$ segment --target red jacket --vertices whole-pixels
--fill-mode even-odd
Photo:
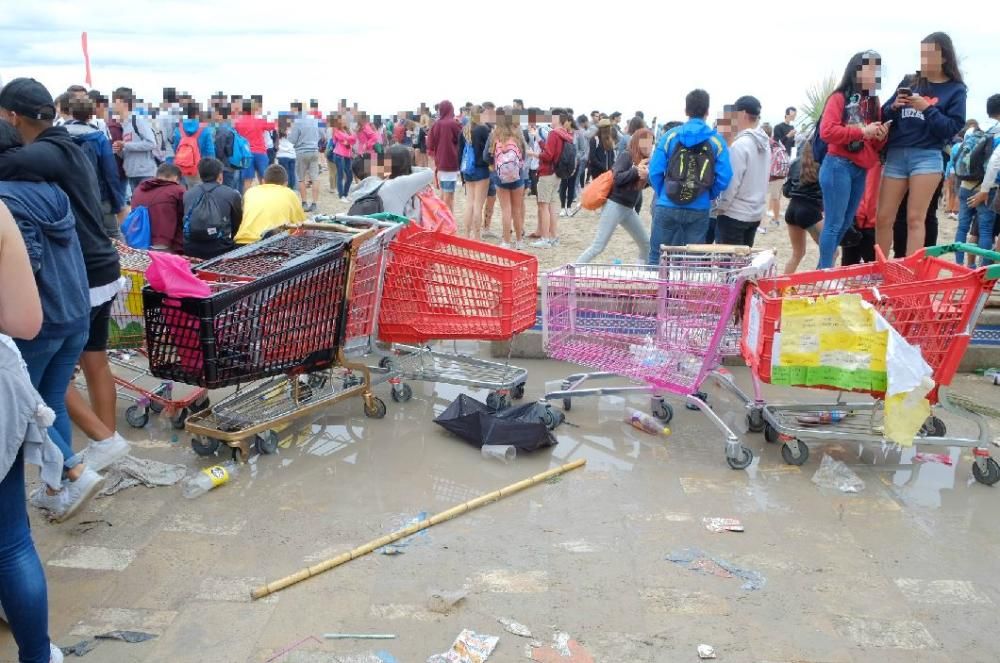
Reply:
[[[453,105],[448,101],[442,101],[438,108],[440,116],[431,128],[427,141],[428,152],[434,160],[436,170],[446,172],[459,172],[458,137],[462,130],[462,126],[454,116]]]
[[[865,192],[855,216],[855,225],[860,229],[872,229],[876,228],[877,209],[882,171],[881,164],[877,163],[868,170],[866,177]]]
[[[562,127],[550,131],[540,157],[539,169],[538,172],[539,176],[553,175],[555,164],[558,160],[561,154],[563,147],[563,143],[573,143],[573,136]]]
[[[263,134],[266,131],[273,131],[275,128],[275,123],[248,114],[238,116],[233,123],[235,130],[248,141],[251,153],[256,154],[266,154],[267,150],[265,144]]]
[[[847,151],[847,145],[852,142],[863,140],[863,130],[857,126],[845,126],[843,117],[846,100],[842,93],[834,93],[827,101],[820,124],[820,137],[828,144],[828,154],[838,156],[849,160],[857,166],[866,170],[879,163],[879,154],[885,141],[866,140],[863,144],[863,148],[857,152]],[[880,121],[881,111],[875,100],[863,99],[862,103],[870,101],[864,120],[869,123]]]
[[[158,179],[149,179],[142,182],[133,194],[131,204],[133,208],[140,206],[146,207],[150,216],[151,242],[152,246],[168,246],[173,253],[183,253],[183,218],[184,212],[183,197],[186,189],[179,184],[168,180]]]

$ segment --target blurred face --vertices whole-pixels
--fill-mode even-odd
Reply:
[[[795,121],[797,115],[797,111],[793,110],[786,115],[786,122],[791,123]]]
[[[113,110],[116,115],[121,117],[129,112],[128,105],[124,99],[114,99],[112,104]]]
[[[735,133],[735,126],[734,113],[731,111],[725,111],[717,122],[717,131],[729,144],[732,140]]]
[[[858,72],[857,81],[860,87],[867,92],[874,93],[878,89],[880,81],[880,62],[877,60],[868,60],[864,60],[860,71]]]
[[[925,74],[934,75],[942,73],[943,69],[943,56],[941,50],[934,44],[927,44],[921,43],[921,71]]]
[[[645,137],[640,139],[638,143],[640,152],[644,158],[649,158],[652,152],[653,148],[653,137]]]
[[[562,126],[561,123],[559,114],[552,114],[550,121],[551,125],[553,128]]]

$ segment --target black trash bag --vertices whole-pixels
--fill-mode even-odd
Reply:
[[[478,448],[487,445],[511,445],[522,451],[531,452],[543,447],[554,446],[557,442],[549,429],[561,423],[560,414],[550,409],[547,405],[535,402],[497,412],[480,401],[463,394],[454,401],[433,421]]]

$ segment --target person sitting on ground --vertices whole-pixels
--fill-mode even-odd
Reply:
[[[258,241],[266,234],[272,230],[286,224],[299,224],[307,219],[298,197],[287,185],[287,173],[281,165],[271,164],[264,172],[263,184],[248,190],[244,195],[242,223],[234,239],[237,244],[247,244]]]
[[[182,227],[184,212],[183,200],[185,191],[184,186],[179,183],[182,175],[180,169],[173,164],[165,163],[158,167],[155,177],[141,182],[133,195],[131,204],[133,209],[143,206],[147,209],[149,215],[151,240],[150,248],[154,250],[182,254],[184,246]]]
[[[199,162],[198,169],[201,183],[186,192],[183,199],[184,205],[183,230],[185,255],[206,260],[216,257],[235,248],[234,238],[240,226],[242,215],[242,199],[238,192],[224,184],[225,177],[223,164],[216,158],[204,158]]]
[[[412,167],[412,152],[408,147],[401,145],[394,145],[374,164],[365,156],[356,156],[352,163],[352,171],[358,182],[348,199],[354,204],[365,197],[376,194],[381,201],[384,212],[416,219],[420,219],[420,207],[416,194],[422,191],[433,183],[434,173],[430,168]]]

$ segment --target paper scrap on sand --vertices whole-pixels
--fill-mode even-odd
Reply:
[[[427,659],[426,663],[484,663],[491,654],[497,645],[499,637],[476,633],[466,628],[457,637],[450,650],[441,654],[434,655]]]
[[[736,577],[742,579],[744,582],[741,588],[748,591],[761,589],[766,582],[765,577],[758,572],[741,568],[720,558],[710,556],[706,553],[696,548],[686,548],[668,554],[666,559],[671,562],[683,566],[689,570],[722,578],[731,578]]]
[[[576,641],[571,639],[566,632],[556,632],[553,637],[553,644],[549,646],[531,646],[530,658],[537,663],[594,663],[594,658]]]
[[[513,634],[521,637],[530,638],[532,637],[532,633],[528,627],[511,619],[505,618],[499,618],[498,622],[503,626],[505,630]]]
[[[706,517],[701,520],[708,530],[712,532],[719,533],[726,531],[733,532],[745,532],[744,527],[738,519],[712,517]]]

